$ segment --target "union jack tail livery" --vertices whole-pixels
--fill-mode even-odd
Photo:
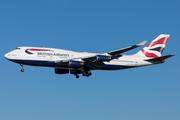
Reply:
[[[164,34],[162,34],[160,35],[151,42],[145,47],[136,54],[137,55],[139,56],[143,56],[149,58],[154,58],[161,57],[161,55],[165,47],[167,42],[170,35]]]

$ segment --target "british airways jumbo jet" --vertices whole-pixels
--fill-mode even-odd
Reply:
[[[169,35],[165,34],[161,34],[145,47],[142,49],[137,53],[133,55],[123,55],[121,54],[125,52],[141,46],[145,44],[147,42],[145,41],[144,41],[139,44],[109,52],[100,54],[96,53],[79,52],[75,52],[66,50],[50,48],[30,47],[19,47],[12,51],[4,55],[5,58],[13,62],[20,64],[22,68],[21,67],[21,72],[24,72],[23,65],[25,65],[51,67],[55,68],[55,73],[58,74],[69,74],[67,73],[74,74],[78,79],[79,77],[78,73],[79,74],[83,74],[81,75],[89,77],[88,76],[92,75],[91,71],[94,70],[118,70],[137,67],[151,65],[155,64],[164,63],[166,59],[173,56],[174,55],[171,55],[161,56],[169,37]]]

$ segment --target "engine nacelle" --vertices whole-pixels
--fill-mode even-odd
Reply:
[[[84,65],[83,62],[79,61],[69,61],[69,67],[74,68],[79,68],[83,66]]]
[[[101,55],[97,55],[96,58],[96,62],[103,62],[111,60],[110,56]]]
[[[69,69],[63,69],[55,68],[55,73],[58,74],[68,74],[69,73]]]

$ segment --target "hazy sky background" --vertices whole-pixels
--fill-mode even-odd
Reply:
[[[180,41],[180,1],[176,0],[151,0],[147,1],[141,0],[127,0],[123,1],[117,0],[0,0],[0,38],[1,42],[0,46],[1,50],[0,55],[1,64],[0,71],[1,76],[0,83],[0,120],[180,120],[180,77],[179,73],[180,62],[179,49]],[[20,46],[48,47],[64,49],[82,52],[102,53],[122,48],[139,43],[145,40],[150,42],[160,34],[171,34],[170,38],[162,55],[175,54],[177,55],[167,60],[164,64],[124,70],[114,71],[93,71],[93,75],[89,77],[81,77],[77,79],[72,75],[58,75],[54,73],[54,69],[52,68],[25,66],[25,73],[20,72],[21,66],[4,59],[4,54]],[[123,54],[133,54],[139,51],[141,47]]]

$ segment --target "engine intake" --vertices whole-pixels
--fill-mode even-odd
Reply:
[[[58,74],[68,74],[69,73],[69,69],[63,69],[55,68],[55,73]]]
[[[96,62],[101,62],[110,61],[111,60],[110,56],[101,55],[97,55],[96,58]]]

